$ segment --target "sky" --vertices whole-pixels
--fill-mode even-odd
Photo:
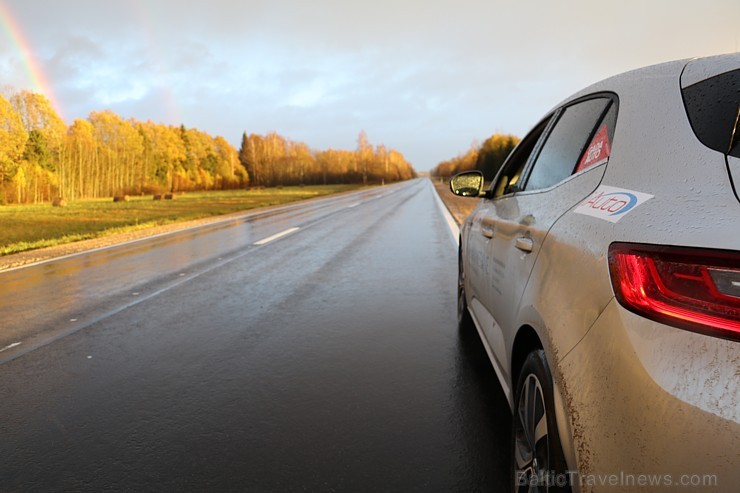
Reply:
[[[46,94],[67,124],[94,111],[111,110],[125,118],[198,128],[214,136],[222,135],[238,149],[243,132],[265,134],[274,131],[287,138],[308,144],[312,149],[356,149],[358,134],[364,129],[371,144],[399,150],[418,171],[425,171],[442,161],[464,153],[496,132],[523,136],[540,117],[567,96],[592,83],[615,74],[654,63],[737,51],[740,40],[740,1],[628,0],[613,1],[553,0],[363,0],[176,0],[0,0],[0,85],[5,93],[25,89]]]

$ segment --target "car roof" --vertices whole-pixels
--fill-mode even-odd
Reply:
[[[619,93],[621,89],[629,89],[641,85],[650,84],[651,82],[663,84],[666,78],[674,78],[678,81],[681,73],[691,59],[682,59],[658,64],[640,68],[621,73],[602,80],[586,87],[566,98],[553,108],[553,110],[570,102],[593,93],[604,92],[615,92]]]
[[[599,92],[619,91],[621,89],[628,89],[639,85],[650,84],[652,80],[656,83],[665,83],[665,78],[674,78],[681,83],[681,87],[685,88],[708,78],[733,70],[740,68],[740,52],[713,56],[681,59],[648,66],[632,70],[615,75],[588,86],[568,97],[551,109],[550,113],[559,107],[584,96]]]
[[[709,78],[740,68],[740,53],[728,54],[694,59],[690,60],[686,66],[681,76],[681,83],[683,89]]]

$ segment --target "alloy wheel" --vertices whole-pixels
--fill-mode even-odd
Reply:
[[[516,492],[530,492],[547,491],[549,469],[549,443],[547,411],[542,386],[536,375],[528,374],[524,383],[519,398],[516,415],[514,417],[515,434],[514,443],[514,451]]]

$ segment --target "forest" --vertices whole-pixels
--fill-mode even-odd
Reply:
[[[430,175],[447,179],[462,171],[477,170],[483,172],[486,181],[492,181],[498,171],[511,151],[516,147],[520,140],[517,136],[502,134],[494,134],[479,145],[473,144],[467,152],[451,159],[441,162],[430,171]]]
[[[86,119],[75,119],[70,126],[64,123],[45,96],[26,90],[0,97],[0,204],[48,202],[58,198],[69,200],[143,194],[200,190],[221,190],[254,187],[346,183],[383,183],[413,178],[417,173],[400,152],[370,144],[364,131],[360,132],[355,150],[313,150],[303,143],[292,141],[273,132],[265,135],[243,133],[240,150],[235,149],[223,136],[214,137],[198,129],[122,118],[109,110],[90,113]]]

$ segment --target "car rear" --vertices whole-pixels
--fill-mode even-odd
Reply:
[[[621,490],[655,490],[690,487],[698,491],[734,491],[740,483],[740,327],[740,204],[737,187],[740,183],[740,131],[737,124],[740,117],[740,55],[730,55],[629,74],[609,80],[588,90],[613,90],[619,95],[620,107],[612,153],[600,188],[612,194],[609,202],[591,202],[600,209],[588,218],[584,213],[588,199],[565,215],[552,231],[572,231],[578,224],[591,243],[591,253],[600,259],[600,268],[590,274],[610,284],[615,295],[576,347],[562,358],[558,370],[571,427],[581,491]],[[620,217],[609,214],[623,202],[632,206]]]

